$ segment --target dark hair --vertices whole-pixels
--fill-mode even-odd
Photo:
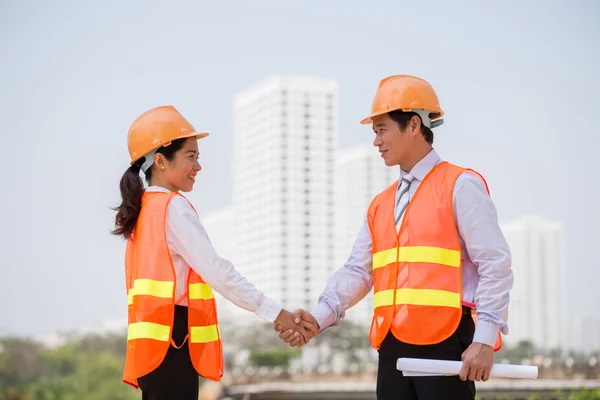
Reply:
[[[115,219],[115,229],[110,232],[118,236],[122,236],[126,239],[130,238],[136,225],[142,206],[142,198],[144,191],[143,183],[139,173],[142,165],[145,160],[145,156],[138,160],[126,170],[120,181],[120,189],[122,200],[121,204],[112,210],[117,211]],[[176,153],[183,145],[187,138],[183,138],[172,141],[171,144],[159,148],[156,153],[163,154],[167,160],[172,161]],[[152,176],[152,167],[145,172],[146,183],[150,183]]]
[[[405,112],[398,110],[389,112],[390,118],[396,122],[399,126],[401,130],[404,130],[413,116],[418,116],[418,114],[411,112]],[[432,130],[424,125],[421,120],[421,131],[427,143],[432,144],[434,137]]]

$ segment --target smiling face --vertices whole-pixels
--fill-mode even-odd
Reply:
[[[375,138],[373,142],[374,147],[378,147],[379,151],[387,166],[403,165],[410,158],[413,148],[415,137],[410,122],[405,129],[400,129],[400,125],[387,114],[376,116],[373,120],[373,129],[375,133]]]
[[[198,146],[196,137],[186,138],[180,149],[179,147],[170,160],[161,153],[156,153],[154,160],[152,185],[156,185],[164,187],[173,192],[181,191],[182,192],[190,192],[193,188],[195,182],[195,178],[201,167],[198,161]]]

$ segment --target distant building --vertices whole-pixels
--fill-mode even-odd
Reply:
[[[534,216],[528,216],[501,225],[511,251],[514,282],[509,310],[509,333],[505,342],[514,344],[522,340],[531,340],[535,346],[547,349],[560,349],[564,351],[568,350],[566,319],[566,278],[564,229],[560,222],[550,221]]]
[[[233,191],[235,254],[236,265],[251,282],[288,309],[309,308],[315,305],[327,279],[334,269],[334,217],[332,213],[334,194],[334,160],[337,132],[338,104],[338,85],[335,80],[306,76],[272,76],[237,94],[234,101],[234,134]]]
[[[336,237],[335,250],[335,270],[341,268],[347,260],[359,231],[366,219],[367,210],[373,198],[399,178],[399,168],[387,167],[376,148],[371,145],[363,145],[337,151],[339,155],[336,161],[335,204],[334,212],[336,217],[335,233]],[[364,325],[370,325],[373,314],[373,290],[363,300],[347,312],[346,319]]]

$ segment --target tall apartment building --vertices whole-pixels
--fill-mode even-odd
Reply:
[[[335,238],[333,209],[334,193],[334,158],[336,153],[338,116],[338,86],[335,80],[306,76],[273,76],[237,94],[234,100],[234,130],[233,197],[235,237],[235,265],[259,288],[289,309],[312,308],[334,268],[334,242]]]
[[[566,274],[564,229],[560,222],[550,221],[534,216],[528,216],[502,225],[502,229],[511,251],[514,280],[509,309],[509,334],[506,338],[506,343],[515,344],[521,340],[531,340],[535,345],[543,348],[567,350],[566,303]]]

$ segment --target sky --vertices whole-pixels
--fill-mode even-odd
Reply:
[[[108,319],[125,318],[124,241],[109,234],[115,218],[110,208],[119,204],[118,182],[129,163],[126,140],[128,127],[139,114],[157,105],[174,104],[198,130],[212,133],[200,142],[202,171],[189,198],[203,217],[232,202],[232,103],[234,94],[273,74],[317,75],[336,79],[340,86],[339,152],[352,145],[372,143],[372,128],[358,124],[368,113],[379,79],[394,74],[416,74],[434,85],[445,113],[445,124],[436,130],[435,148],[443,159],[476,169],[486,177],[502,222],[532,213],[564,223],[567,246],[569,316],[598,314],[600,267],[597,255],[600,194],[594,160],[600,144],[596,113],[600,107],[600,3],[594,1],[410,2],[388,1],[303,2],[183,1],[62,1],[44,2],[0,0],[0,127],[4,176],[0,207],[6,212],[0,238],[0,334],[42,335]]]

